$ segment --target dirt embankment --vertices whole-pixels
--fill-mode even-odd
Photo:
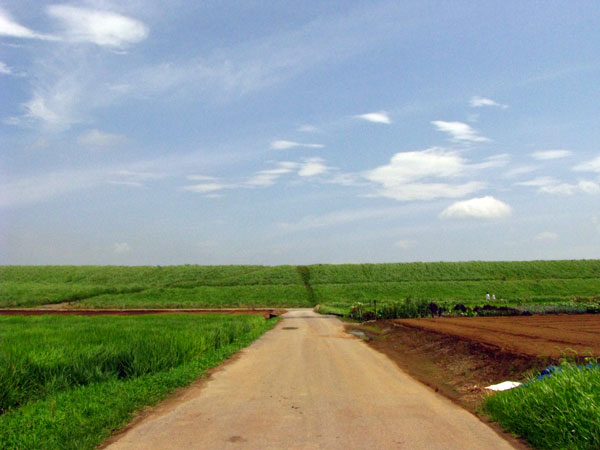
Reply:
[[[589,314],[575,315],[562,315],[542,315],[522,317],[461,317],[437,319],[400,319],[393,322],[457,337],[492,346],[506,352],[521,355],[557,358],[564,356],[583,356],[600,355],[600,315]]]
[[[591,354],[600,355],[600,315],[549,315],[548,316],[421,319],[407,319],[372,322],[361,326],[351,325],[347,328],[364,332],[370,345],[393,359],[402,369],[472,412],[477,411],[488,392],[483,388],[507,380],[520,381],[530,374],[558,361],[563,356],[576,356],[570,349],[577,351],[580,358]]]

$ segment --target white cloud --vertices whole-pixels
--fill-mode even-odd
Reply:
[[[142,23],[134,19],[111,12],[65,5],[51,5],[46,8],[47,14],[57,20],[63,28],[66,39],[73,42],[88,42],[107,47],[121,47],[144,40],[148,34],[148,28]]]
[[[289,162],[286,161],[278,163],[278,167],[260,171],[246,181],[245,185],[249,187],[264,187],[273,185],[282,175],[292,172],[298,168],[298,164],[294,162]]]
[[[320,131],[320,129],[315,126],[306,124],[308,125],[303,125],[299,127],[298,128],[297,130],[301,132],[311,133],[315,133]]]
[[[55,40],[58,38],[55,37],[38,33],[18,23],[5,11],[0,8],[0,36],[4,35],[5,36],[20,38],[50,40]]]
[[[556,179],[551,177],[538,177],[534,179],[522,182],[515,183],[517,186],[538,187],[537,191],[541,193],[564,195],[572,195],[578,192],[590,194],[595,194],[600,193],[600,185],[593,181],[585,180],[581,180],[576,184],[563,183]]]
[[[212,182],[210,183],[202,183],[183,187],[184,190],[197,193],[204,194],[209,194],[233,187],[232,185],[224,184],[222,183]]]
[[[573,170],[578,171],[584,171],[600,173],[600,156],[597,157],[574,167],[573,166]]]
[[[6,183],[0,186],[0,206],[12,206],[33,203],[53,197],[71,192],[84,190],[98,185],[103,181],[105,174],[98,170],[78,170],[70,171],[54,172],[20,179]]]
[[[491,99],[483,97],[477,96],[473,96],[470,100],[469,105],[472,107],[477,107],[490,106],[499,107],[503,109],[509,108],[508,107],[508,105],[501,104]]]
[[[578,183],[577,186],[582,192],[589,194],[596,194],[600,193],[600,186],[598,183],[591,181],[587,180],[583,180]]]
[[[128,243],[124,242],[120,243],[115,243],[113,247],[113,251],[118,254],[125,254],[131,252],[131,247]]]
[[[302,177],[308,177],[318,175],[325,173],[329,170],[329,167],[324,164],[324,159],[316,157],[314,158],[307,158],[304,162],[300,164],[300,168],[297,174]]]
[[[534,237],[535,240],[540,241],[554,241],[558,239],[558,234],[554,233],[555,232],[543,231],[545,232],[541,232]]]
[[[213,181],[217,180],[217,178],[212,176],[198,175],[189,175],[185,177],[191,181]]]
[[[530,173],[538,169],[538,167],[534,166],[520,166],[507,171],[502,175],[506,178],[512,178],[523,174]]]
[[[77,139],[77,143],[82,146],[89,147],[109,147],[121,144],[128,140],[122,135],[105,133],[100,131],[96,129],[92,129],[85,132],[80,135]]]
[[[381,185],[378,195],[402,201],[421,200],[429,200],[437,198],[454,198],[464,196],[480,190],[484,187],[483,183],[473,181],[461,184],[451,184],[430,181],[434,178],[456,178],[475,168],[468,165],[458,152],[450,151],[440,148],[433,148],[422,151],[418,151],[398,153],[393,156],[388,164],[363,173],[364,178],[374,183]]]
[[[312,215],[306,216],[292,223],[281,223],[280,227],[287,231],[300,231],[340,225],[366,220],[375,219],[381,217],[389,217],[398,214],[399,208],[381,208],[379,209],[351,210],[343,210],[335,211],[321,215]]]
[[[383,111],[378,111],[380,112],[375,112],[358,115],[354,117],[375,123],[390,124],[392,123],[390,118],[387,112]]]
[[[5,62],[0,61],[0,74],[9,75],[13,73],[11,68],[4,63]]]
[[[507,217],[511,215],[512,210],[509,205],[491,196],[487,196],[479,198],[475,198],[468,200],[456,202],[445,209],[440,215],[441,218],[466,218],[493,219]]]
[[[478,135],[476,131],[466,123],[458,122],[453,122],[439,121],[440,120],[431,122],[438,130],[448,134],[452,140],[459,141],[482,142],[490,141],[488,138]]]
[[[394,246],[401,249],[407,249],[412,248],[416,246],[417,242],[413,240],[401,240],[394,242]]]
[[[514,183],[516,185],[521,186],[538,187],[542,187],[551,185],[558,184],[557,180],[551,177],[545,176],[547,177],[537,177],[531,180]]]
[[[147,182],[160,180],[166,178],[168,174],[157,172],[140,171],[130,170],[118,170],[109,172],[106,182],[110,184],[137,187],[144,186]]]
[[[19,125],[41,122],[45,128],[54,131],[61,131],[84,119],[77,106],[84,92],[84,88],[77,79],[77,74],[65,72],[61,73],[53,83],[46,80],[38,82],[34,85],[32,98],[27,102],[22,104],[22,108],[25,112],[23,116],[17,120]],[[57,74],[59,69],[57,65],[56,72],[39,74],[40,78],[51,78]]]
[[[322,148],[325,146],[321,144],[309,143],[301,143],[292,141],[284,140],[278,140],[271,142],[270,147],[272,149],[280,150],[293,148],[297,147],[314,148]]]
[[[543,151],[537,151],[530,154],[531,157],[537,160],[550,160],[564,158],[570,156],[573,152],[569,150],[547,150]]]

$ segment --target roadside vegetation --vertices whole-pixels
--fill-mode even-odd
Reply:
[[[143,316],[0,316],[0,449],[42,448],[46,449],[93,448],[130,420],[134,412],[163,398],[176,387],[185,386],[198,377],[207,369],[216,365],[257,338],[277,322],[253,315],[198,315],[171,314]]]
[[[71,302],[71,307],[116,308],[270,307],[313,307],[318,304],[325,308],[350,308],[355,302],[368,303],[372,301],[395,303],[410,298],[429,302],[473,305],[483,305],[486,292],[495,294],[499,305],[578,303],[572,300],[588,301],[600,298],[600,260],[560,261],[425,263],[287,266],[152,266],[130,267],[106,266],[0,266],[0,307],[27,307],[50,303]]]
[[[550,377],[539,380],[533,377],[526,385],[488,397],[484,403],[483,411],[490,415],[491,419],[500,423],[504,429],[524,438],[536,449],[600,449],[600,367],[582,369],[564,362],[560,369]]]

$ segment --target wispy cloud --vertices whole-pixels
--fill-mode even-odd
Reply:
[[[18,38],[49,40],[57,40],[56,37],[39,33],[32,30],[16,22],[9,13],[0,8],[0,35]]]
[[[233,188],[234,186],[227,184],[215,182],[209,182],[207,183],[202,183],[186,186],[182,188],[185,190],[191,192],[203,194],[210,194],[227,189]]]
[[[395,154],[388,164],[363,173],[364,178],[381,187],[377,195],[402,201],[423,200],[431,200],[437,198],[453,198],[465,196],[481,189],[485,186],[483,183],[475,181],[459,184],[432,181],[436,179],[458,178],[474,170],[459,153],[441,148],[434,147],[426,150],[400,153]]]
[[[81,146],[95,148],[103,148],[115,146],[123,143],[127,141],[127,139],[124,135],[105,133],[96,129],[92,129],[80,134],[77,139],[77,143]]]
[[[305,159],[300,165],[300,167],[298,171],[298,175],[302,177],[310,177],[323,174],[328,172],[330,168],[327,166],[322,158],[314,157]]]
[[[301,132],[311,133],[315,133],[320,131],[321,130],[317,127],[312,125],[304,124],[306,125],[301,125],[297,130]]]
[[[591,172],[595,172],[600,174],[600,156],[597,156],[597,157],[589,161],[580,164],[572,168],[576,171]]]
[[[596,194],[600,193],[600,185],[594,181],[582,180],[575,184],[567,183],[562,182],[552,177],[538,177],[531,180],[515,183],[518,186],[534,187],[540,193],[563,195],[572,195],[578,192],[588,194]]]
[[[451,140],[458,141],[481,142],[489,141],[489,139],[478,134],[472,127],[465,123],[461,122],[450,122],[437,120],[430,122],[435,126],[437,130],[446,133],[450,136]]]
[[[483,107],[487,106],[498,107],[503,109],[507,109],[509,105],[502,104],[495,101],[489,98],[477,96],[473,96],[470,100],[469,105],[472,107]]]
[[[293,141],[285,140],[278,140],[271,142],[270,149],[281,150],[288,149],[297,147],[312,148],[323,148],[325,145],[314,143],[302,143]]]
[[[399,240],[393,243],[394,247],[396,247],[404,250],[412,248],[416,246],[417,245],[417,241],[413,240]]]
[[[572,155],[574,153],[569,150],[564,150],[551,150],[537,151],[530,154],[531,157],[537,160],[550,160],[564,158]]]
[[[244,183],[246,186],[255,187],[264,187],[273,185],[281,176],[292,172],[298,168],[298,163],[286,161],[278,163],[276,168],[263,170],[258,172]]]
[[[444,210],[440,215],[441,218],[465,218],[488,219],[496,219],[510,216],[512,212],[512,208],[507,204],[491,196],[484,196],[486,197],[475,198],[467,200],[455,202]]]
[[[392,122],[387,112],[385,111],[377,111],[379,112],[374,112],[357,115],[355,117],[363,120],[375,123],[387,124],[391,124]]]
[[[4,63],[5,62],[0,61],[0,74],[9,75],[13,73],[11,68]]]
[[[286,231],[299,231],[336,226],[366,220],[375,219],[381,217],[388,217],[399,214],[399,208],[380,208],[376,209],[346,210],[335,211],[321,215],[312,215],[306,216],[292,223],[281,223],[280,227]]]
[[[533,171],[538,170],[538,166],[521,166],[509,170],[502,175],[506,178],[512,178],[521,175],[533,172]]]
[[[109,47],[121,47],[139,42],[145,39],[148,34],[148,27],[140,21],[112,12],[65,5],[49,5],[46,10],[47,14],[58,22],[62,29],[62,37],[71,42],[87,42]]]

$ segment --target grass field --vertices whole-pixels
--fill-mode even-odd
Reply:
[[[0,307],[31,306],[69,301],[75,307],[125,307],[129,308],[162,307],[234,307],[238,306],[273,307],[311,307],[317,304],[330,305],[350,305],[357,301],[396,301],[409,297],[438,301],[450,301],[471,304],[484,301],[486,292],[495,293],[499,301],[511,303],[568,301],[574,297],[588,299],[600,297],[600,260],[579,260],[575,261],[483,262],[284,266],[148,266],[130,267],[106,266],[0,266]]]
[[[93,448],[130,419],[133,412],[164,397],[176,387],[184,386],[227,357],[247,345],[275,324],[276,320],[268,321],[259,316],[169,314],[145,316],[20,316],[0,317],[0,449],[42,448],[46,449]]]
[[[600,448],[600,369],[589,369],[579,370],[571,366],[564,365],[561,372],[543,380],[531,380],[527,386],[496,394],[488,398],[484,405],[484,411],[488,413],[494,421],[498,422],[507,430],[525,438],[531,445],[538,449],[565,449],[590,450]]]

